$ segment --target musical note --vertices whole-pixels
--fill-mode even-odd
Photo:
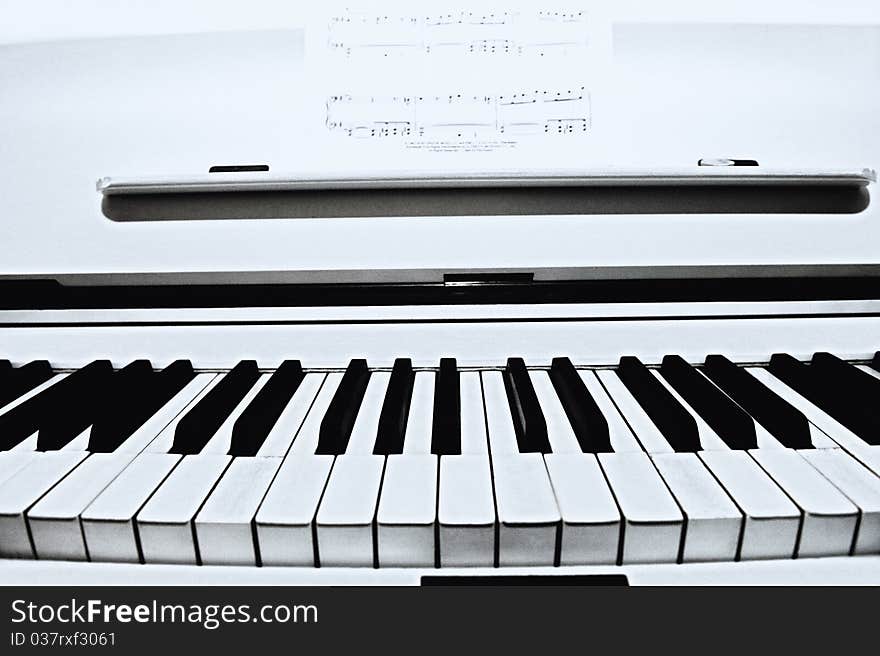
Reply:
[[[386,15],[348,10],[329,19],[327,44],[330,51],[346,57],[386,57],[419,55],[433,57],[452,54],[459,56],[526,56],[564,55],[587,49],[587,14],[582,11],[509,11],[487,12],[459,11],[428,15]]]
[[[362,138],[387,138],[438,135],[456,138],[506,134],[574,135],[588,133],[591,123],[590,94],[583,85],[564,89],[532,89],[503,94],[468,94],[454,93],[427,95],[406,94],[386,96],[333,95],[327,98],[325,126],[332,132],[341,132],[348,136]]]

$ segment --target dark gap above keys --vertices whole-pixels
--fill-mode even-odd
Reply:
[[[779,184],[775,185],[720,185],[544,187],[471,187],[436,189],[390,189],[208,192],[106,195],[102,202],[102,211],[107,218],[116,221],[158,221],[183,220],[457,216],[669,214],[854,214],[865,210],[871,201],[867,188],[856,186]]]
[[[256,361],[249,360],[240,362],[219,381],[197,404],[188,411],[178,423],[170,453],[190,455],[199,453],[231,413],[257,381],[260,375]]]
[[[236,456],[255,456],[271,430],[300,385],[305,376],[299,360],[286,360],[279,366],[237,419],[233,425],[229,455]]]
[[[703,370],[710,379],[724,391],[771,434],[785,446],[791,448],[813,448],[809,426],[805,416],[793,406],[776,394],[748,372],[721,355],[708,355],[705,360]]]
[[[412,361],[408,358],[399,358],[395,360],[389,380],[378,423],[377,434],[373,452],[376,455],[401,454],[403,449],[415,376],[412,367]]]
[[[612,452],[607,421],[574,366],[568,358],[553,358],[549,376],[583,452],[589,453]]]
[[[365,359],[352,359],[343,376],[325,415],[322,420],[319,431],[319,438],[315,453],[321,455],[342,455],[345,451],[368,384],[371,373]]]
[[[773,375],[831,416],[862,439],[871,444],[880,444],[880,416],[876,411],[876,403],[867,405],[849,392],[846,386],[837,384],[819,371],[805,364],[788,354],[774,354],[769,361],[768,369]]]
[[[431,453],[435,455],[454,455],[461,454],[461,413],[460,378],[456,358],[441,358],[435,380],[433,405]]]
[[[701,450],[698,427],[694,418],[647,368],[638,358],[631,356],[623,356],[620,360],[617,370],[617,375],[675,451],[680,452],[695,452]]]
[[[754,421],[735,403],[723,392],[680,356],[668,355],[663,358],[660,370],[661,375],[730,448],[740,450],[757,448],[757,439]]]
[[[547,430],[546,421],[534,390],[529,373],[522,358],[514,357],[508,359],[507,366],[502,375],[520,453],[550,453],[551,450]]]
[[[880,299],[880,276],[873,265],[850,267],[838,265],[805,265],[788,272],[786,267],[674,267],[601,269],[567,273],[559,280],[540,280],[531,272],[507,284],[458,284],[454,272],[437,272],[436,280],[404,282],[296,282],[264,284],[257,273],[240,272],[211,274],[227,282],[210,283],[182,274],[171,275],[161,284],[145,284],[135,276],[127,276],[114,283],[97,279],[81,285],[67,279],[64,285],[54,279],[0,280],[0,309],[85,309],[213,307],[292,307],[502,304],[615,303],[714,301],[766,301]],[[499,280],[498,275],[482,272],[479,277]],[[389,278],[392,274],[379,271],[375,277]],[[444,273],[454,284],[443,284]]]

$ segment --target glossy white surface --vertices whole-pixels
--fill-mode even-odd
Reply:
[[[293,271],[301,273],[384,270],[452,271],[477,267],[537,270],[591,267],[721,264],[875,263],[880,232],[876,204],[856,215],[657,215],[331,219],[178,222],[118,225],[102,216],[93,183],[102,176],[204,171],[210,164],[243,161],[270,162],[274,169],[295,169],[308,125],[302,120],[304,75],[300,16],[288,8],[270,20],[238,20],[239,29],[274,28],[255,32],[222,32],[10,45],[0,50],[0,140],[4,145],[0,176],[5,218],[0,235],[7,248],[2,274],[216,271]],[[619,10],[613,30],[613,82],[597,96],[597,140],[584,165],[689,165],[701,156],[752,156],[767,166],[831,167],[876,166],[880,152],[877,11],[857,2],[827,10],[783,2],[771,8],[707,8],[677,2],[678,12],[630,6]],[[90,28],[80,32],[107,35],[105,28]],[[207,25],[229,24],[231,13]]]

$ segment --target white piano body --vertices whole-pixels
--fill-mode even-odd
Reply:
[[[492,397],[509,357],[521,357],[538,378],[559,355],[596,378],[635,435],[646,418],[622,404],[612,370],[623,355],[657,366],[670,353],[699,364],[711,353],[760,370],[776,352],[804,361],[826,350],[872,374],[867,364],[880,346],[880,213],[872,185],[858,193],[864,207],[823,211],[624,211],[505,215],[337,216],[269,218],[134,221],[110,220],[94,182],[103,176],[191,175],[218,164],[261,163],[292,167],[304,158],[299,85],[304,78],[302,21],[283,3],[267,3],[263,14],[223,4],[205,19],[159,4],[137,35],[97,4],[85,4],[73,38],[42,41],[23,32],[0,47],[0,290],[0,356],[15,365],[45,359],[61,373],[106,358],[117,368],[146,357],[158,368],[185,358],[204,376],[231,370],[240,360],[255,360],[264,376],[286,359],[299,359],[309,375],[337,379],[352,359],[365,358],[386,380],[396,358],[410,358],[417,375],[433,375],[441,358],[455,358],[464,375],[480,376],[492,448]],[[876,168],[880,158],[880,8],[870,2],[838,2],[822,7],[793,2],[744,2],[723,9],[672,0],[652,9],[627,2],[604,8],[612,21],[613,83],[608,88],[598,156],[617,166],[692,166],[700,157],[739,156],[779,170]],[[608,564],[565,564],[565,516],[549,563],[529,562],[529,548],[512,549],[511,567],[397,567],[212,565],[196,551],[194,564],[90,562],[84,559],[29,558],[9,547],[10,523],[2,523],[0,573],[6,583],[417,583],[421,574],[625,573],[633,583],[880,583],[880,546],[858,549],[854,526],[850,545],[813,558],[803,543],[799,557],[688,563],[686,529],[670,562],[650,562],[659,533],[647,537],[647,563],[624,554],[627,530]],[[820,434],[815,451],[832,450],[858,464],[863,497],[834,486],[816,502],[837,501],[841,523],[854,518],[866,532],[879,508],[870,507],[880,488],[877,450],[765,371],[754,374],[798,407]],[[814,515],[787,489],[801,532]],[[82,453],[77,468],[92,458],[80,438],[61,451]],[[182,34],[163,34],[162,11],[175,18]],[[750,456],[765,471],[775,471],[774,456]],[[835,532],[823,524],[816,544],[829,545]],[[28,548],[34,549],[33,527],[22,518]],[[562,417],[544,406],[550,432]],[[613,488],[614,466],[599,459]],[[60,24],[68,8],[50,3]],[[687,498],[674,499],[687,516]],[[491,521],[496,536],[506,524]]]

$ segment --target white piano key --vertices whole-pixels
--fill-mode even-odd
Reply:
[[[435,563],[435,531],[437,511],[437,483],[438,457],[429,454],[392,454],[387,457],[377,515],[377,552],[379,567],[433,567]]]
[[[286,457],[260,506],[255,518],[256,533],[263,566],[315,566],[315,546],[313,540],[313,522],[335,458],[330,455],[299,454]]]
[[[550,480],[562,520],[562,529],[559,565],[613,564],[617,563],[621,530],[621,518],[619,510],[595,455],[580,453],[552,454],[544,455]]]
[[[553,565],[555,560],[556,538],[561,520],[542,455],[537,453],[519,453],[513,422],[501,372],[482,372],[488,438],[491,452],[492,470],[498,516],[498,562],[500,566],[513,565]]]
[[[32,450],[15,451],[11,450],[4,452],[0,452],[0,484],[31,462],[34,458],[39,456],[39,453]]]
[[[461,454],[488,454],[488,447],[484,409],[483,393],[479,372],[463,372],[459,374],[460,380],[461,426]]]
[[[603,370],[595,372],[608,394],[646,452],[651,453],[667,453],[675,451],[614,371],[610,370]]]
[[[231,456],[215,454],[186,455],[158,488],[136,516],[136,522],[144,560],[148,563],[198,564],[198,555],[193,533],[193,519],[231,460]]]
[[[860,514],[857,535],[853,545],[853,554],[875,554],[880,552],[880,478],[852,457],[838,449],[799,450],[800,455],[823,475],[858,507]]]
[[[493,451],[492,468],[498,513],[498,566],[544,565],[549,567],[555,563],[557,535],[561,519],[542,454],[528,453],[511,455],[501,454],[496,456]],[[492,429],[491,423],[488,429],[491,437]]]
[[[496,456],[507,454],[519,454],[519,449],[509,404],[501,372],[482,372],[483,392],[485,406],[486,428],[493,461]]]
[[[766,450],[756,449],[749,452],[762,467],[800,508],[803,514],[798,550],[798,557],[848,554],[853,543],[858,517],[858,509],[823,476],[803,459],[796,450]]]
[[[384,456],[363,455],[347,453],[336,458],[316,515],[316,532],[318,543],[318,555],[322,566],[374,566],[373,526],[385,460]]]
[[[378,424],[390,377],[390,372],[372,372],[355,421],[345,453],[347,455],[371,455],[375,445],[378,429]]]
[[[148,419],[112,453],[97,453],[92,455],[42,498],[27,514],[36,553],[39,558],[52,559],[86,560],[88,552],[80,517],[108,485],[126,469],[142,448],[179,414],[204,386],[203,381],[199,384],[186,386]],[[136,546],[133,554],[136,561]]]
[[[683,515],[648,456],[639,452],[599,453],[599,460],[618,503],[624,522],[622,563],[677,562],[683,529]]]
[[[203,447],[199,454],[227,454],[231,448],[232,431],[235,423],[268,381],[272,374],[264,373],[259,376],[256,382],[242,398],[229,414],[214,434]]]
[[[581,454],[583,451],[572,428],[567,415],[547,372],[534,370],[529,372],[536,395],[546,421],[548,437],[553,454]]]
[[[81,525],[91,561],[137,563],[141,560],[135,524],[135,516],[153,493],[181,459],[181,455],[160,453],[142,453],[109,484],[81,514]]]
[[[781,393],[781,389],[777,383],[780,383],[785,388],[789,389],[767,370],[759,367],[747,367],[746,370],[754,376],[766,386],[779,396],[790,403],[797,408],[798,406]],[[810,421],[809,426],[811,442],[816,449],[833,448],[838,446],[835,442],[812,422]],[[763,445],[759,442],[758,446],[760,449]],[[806,416],[802,409],[802,413]]]
[[[747,452],[736,450],[724,451],[703,451],[698,456],[730,495],[744,515],[744,521],[739,558],[744,560],[757,559],[790,558],[794,555],[800,522],[800,511],[779,487],[757,464]]]
[[[206,565],[256,565],[258,561],[254,543],[253,522],[258,509],[281,463],[280,458],[248,457],[234,458],[196,516],[194,523],[201,562]]]
[[[186,414],[190,410],[222,380],[223,376],[213,373],[196,374],[193,380],[183,389],[200,388],[197,394],[192,398],[172,421],[165,426],[155,438],[150,440],[146,450],[153,453],[167,453],[173,445],[174,437],[178,423]]]
[[[438,548],[442,567],[494,566],[494,555],[496,524],[496,514],[489,458],[487,454],[469,454],[440,456],[440,467],[438,505]]]
[[[717,434],[709,425],[666,380],[657,370],[652,369],[651,372],[658,380],[689,413],[694,419],[697,425],[700,442],[702,449],[715,450],[728,450],[730,447]]]
[[[304,377],[294,394],[269,432],[257,453],[257,457],[283,457],[288,451],[323,383],[326,374],[308,373]]]
[[[435,374],[431,372],[417,372],[415,376],[406,429],[403,448],[403,454],[431,454],[433,423],[433,409]]]
[[[343,377],[343,373],[333,373],[327,375],[302,425],[296,435],[287,456],[296,455],[314,454],[318,444],[320,435],[320,425]]]
[[[682,557],[682,562],[715,561],[732,561],[736,558],[743,517],[726,492],[694,453],[652,454],[651,459],[687,518],[684,531]]]
[[[134,456],[126,453],[96,453],[91,455],[60,482],[28,511],[27,516],[37,557],[42,559],[87,560],[88,554],[80,522],[80,515],[85,509],[130,463]]]
[[[84,452],[72,451],[54,451],[41,453],[26,466],[15,473],[0,485],[0,557],[29,558],[34,557],[25,517],[25,512],[81,462],[88,454]]]
[[[843,448],[875,473],[880,475],[880,445],[870,445],[831,416],[766,370],[760,369],[753,369],[753,374],[766,385],[776,393],[801,411],[813,425],[820,429],[837,445]]]
[[[622,417],[594,372],[589,370],[579,370],[579,375],[604,416],[608,424],[610,442],[614,452],[643,451],[641,446]]]

